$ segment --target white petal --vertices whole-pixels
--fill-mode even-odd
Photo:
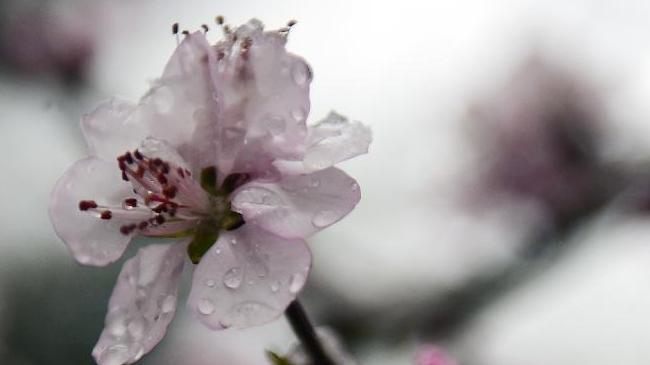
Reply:
[[[305,284],[311,263],[311,254],[304,241],[299,239],[292,240],[279,237],[251,224],[246,224],[235,231],[223,232],[217,242],[204,256],[195,271],[188,305],[199,319],[207,326],[213,329],[222,329],[230,327],[241,328],[264,324],[279,317]]]
[[[93,351],[93,355],[99,365],[118,365],[134,363],[151,350],[163,337],[169,324],[174,316],[177,304],[178,286],[185,258],[185,242],[165,245],[150,245],[140,250],[136,256],[125,262],[111,297],[105,323],[105,327]]]
[[[372,137],[371,129],[357,121],[350,122],[347,118],[334,112],[330,112],[328,116],[317,124],[309,127],[308,146],[302,161],[278,160],[273,164],[285,173],[306,173],[321,170],[358,155],[367,153]]]
[[[360,199],[360,189],[355,180],[339,169],[331,167],[327,169],[304,175],[286,175],[278,182],[254,181],[241,187],[234,195],[232,202],[233,209],[243,215],[246,222],[251,222],[260,226],[267,230],[283,237],[291,237],[305,238],[340,220],[354,208]]]
[[[219,168],[226,174],[233,170],[240,172],[263,168],[275,158],[299,158],[304,151],[307,133],[305,120],[309,112],[309,85],[311,81],[311,70],[303,59],[287,52],[285,48],[286,38],[277,32],[262,32],[261,23],[254,20],[237,29],[238,42],[226,41],[217,45],[226,55],[217,62],[217,70],[216,77],[218,98],[221,107],[219,120],[222,124],[220,137]],[[250,39],[250,46],[245,56],[242,56],[243,43]]]
[[[114,161],[117,156],[127,151],[133,150],[149,132],[148,125],[137,119],[133,118],[135,106],[129,102],[117,99],[113,99],[101,104],[96,110],[82,118],[81,127],[84,136],[88,145],[90,154],[110,162]]]
[[[91,214],[79,210],[79,201],[84,200],[93,200],[102,205],[120,205],[122,201],[130,192],[130,184],[123,181],[116,162],[107,162],[94,157],[90,157],[79,161],[72,165],[59,180],[52,191],[49,212],[56,233],[66,244],[77,261],[83,264],[99,266],[103,266],[116,260],[122,255],[131,238],[120,233],[120,223],[115,220],[105,220],[99,219]]]

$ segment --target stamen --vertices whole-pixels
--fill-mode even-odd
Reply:
[[[215,20],[217,24],[221,26],[222,25],[224,24],[224,17],[221,15],[217,15],[219,16],[216,16]]]
[[[129,181],[128,177],[125,171],[122,171],[122,179],[125,181]]]
[[[84,211],[88,211],[86,210],[97,208],[97,206],[98,206],[96,202],[92,200],[83,200],[79,202],[79,210]]]
[[[179,31],[179,25],[177,22],[172,25],[172,33],[173,35],[177,35]]]
[[[112,218],[112,214],[110,210],[106,210],[102,212],[101,213],[100,218],[106,220],[110,220]]]
[[[127,164],[132,164],[134,162],[132,154],[130,152],[126,152],[125,156],[124,154],[125,161],[126,159]]]
[[[207,33],[209,31],[209,27],[205,24],[203,24],[200,26],[204,29],[204,33]]]
[[[138,149],[136,149],[133,154],[136,159],[141,160],[145,157],[140,153]]]
[[[164,223],[165,221],[165,220],[164,216],[160,215],[157,215],[154,219],[157,224],[160,225]]]
[[[177,188],[176,187],[172,185],[173,186],[168,186],[163,189],[163,195],[168,198],[172,200],[175,196],[177,191]]]
[[[132,207],[137,207],[137,199],[133,198],[128,198],[124,200],[124,204],[127,206]]]

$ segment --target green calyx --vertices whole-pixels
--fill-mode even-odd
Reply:
[[[202,169],[200,176],[200,182],[201,186],[210,196],[211,204],[213,208],[211,214],[202,220],[192,232],[193,238],[188,246],[187,251],[190,258],[194,264],[198,264],[207,251],[215,244],[218,239],[221,230],[231,231],[241,227],[245,222],[241,214],[231,210],[231,204],[229,200],[229,195],[237,188],[249,180],[248,174],[232,174],[225,178],[220,187],[217,187],[218,175],[216,166],[213,166]]]

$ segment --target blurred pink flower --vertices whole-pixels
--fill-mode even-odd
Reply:
[[[415,361],[417,365],[459,365],[456,361],[448,356],[442,349],[436,346],[430,345],[425,345],[420,348],[417,353]]]
[[[303,239],[340,220],[354,208],[361,196],[356,181],[332,165],[367,151],[371,138],[369,128],[333,113],[313,127],[305,124],[309,109],[310,68],[303,59],[285,51],[286,30],[264,32],[262,23],[253,19],[211,46],[202,32],[187,34],[172,56],[161,77],[137,105],[113,99],[82,119],[81,125],[91,156],[77,162],[60,178],[51,196],[50,215],[56,231],[79,263],[101,267],[119,259],[134,236],[173,238],[172,243],[146,246],[124,264],[110,301],[104,329],[92,354],[100,365],[134,363],[160,341],[176,310],[178,285],[187,252],[196,266],[188,304],[199,320],[211,329],[240,328],[266,323],[278,317],[304,286],[311,264],[311,255]]]

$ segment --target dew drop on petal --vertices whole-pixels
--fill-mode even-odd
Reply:
[[[204,299],[199,300],[197,308],[199,312],[200,313],[204,315],[209,315],[213,313],[215,308],[214,304],[213,303],[210,299],[204,298]]]
[[[167,295],[163,301],[161,307],[162,312],[164,313],[168,313],[172,312],[175,308],[176,301],[176,297],[173,295]]]
[[[303,286],[305,282],[305,277],[303,274],[299,273],[294,273],[291,277],[289,283],[289,289],[290,293],[294,294],[298,293]]]
[[[139,319],[134,319],[136,320],[131,321],[128,326],[128,331],[131,336],[136,340],[141,339],[144,333],[144,325],[143,321]]]
[[[338,216],[335,212],[328,210],[324,210],[317,213],[312,219],[312,223],[315,227],[322,228],[330,225],[337,220]]]
[[[291,111],[291,115],[293,119],[294,118],[296,122],[302,122],[305,118],[305,113],[303,109],[301,108],[296,108]]]
[[[205,281],[205,285],[209,287],[214,287],[216,283],[215,282],[215,281],[211,279],[208,279]]]
[[[144,354],[144,348],[141,346],[140,346],[137,351],[135,355],[134,356],[134,361],[139,361],[137,360],[141,359]]]
[[[242,277],[241,269],[238,267],[234,267],[230,269],[224,274],[223,281],[224,285],[229,288],[234,289],[238,288],[241,284],[243,278]]]
[[[237,243],[237,239],[233,237],[233,238],[230,239],[231,246],[232,245],[236,245]]]
[[[265,118],[265,123],[266,127],[271,135],[276,136],[280,135],[285,132],[286,127],[286,123],[283,117],[277,116],[269,116]]]
[[[275,281],[271,283],[270,286],[271,291],[275,293],[276,291],[277,293],[280,288],[281,284],[279,281]]]

